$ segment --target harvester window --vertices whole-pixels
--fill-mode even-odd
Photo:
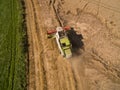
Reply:
[[[62,46],[65,47],[67,45],[64,43],[62,43]]]
[[[59,31],[61,32],[58,32],[60,37],[66,36],[64,35],[66,34],[62,31]]]

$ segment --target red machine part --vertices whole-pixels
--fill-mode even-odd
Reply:
[[[65,30],[70,30],[72,28],[68,26],[66,26],[62,28]]]
[[[55,30],[49,30],[48,29],[47,34],[52,34],[58,32]]]
[[[53,34],[57,32],[56,30],[49,30],[48,29],[47,34]],[[63,27],[63,31],[64,29],[66,31],[72,29],[70,28],[72,27],[67,26]]]

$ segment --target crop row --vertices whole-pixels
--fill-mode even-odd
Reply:
[[[4,0],[0,0],[0,34],[0,90],[24,90],[26,86],[26,75],[25,56],[24,47],[23,38],[25,38],[25,33],[23,25],[23,19],[24,21],[22,14],[24,13],[22,9],[22,6],[20,0],[7,0],[9,1]]]

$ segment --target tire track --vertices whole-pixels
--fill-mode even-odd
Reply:
[[[14,6],[14,2],[15,4],[14,0],[11,0],[11,9],[12,7],[11,12],[11,20],[12,22],[11,27],[12,27],[11,31],[12,29],[11,34],[11,58],[9,70],[9,75],[8,88],[9,89],[13,90],[14,86],[14,82],[15,68],[15,63],[16,49],[16,30],[14,26],[15,26],[14,23],[15,25],[15,21],[14,17],[15,19]]]
[[[39,30],[43,30],[40,28],[39,29],[39,25],[37,21],[38,20],[37,16],[37,12],[35,6],[36,8],[36,4],[33,3],[36,3],[32,0],[31,0],[33,7],[34,11],[35,21],[34,20],[36,27],[36,31],[35,31],[37,39],[36,37],[36,39],[38,44],[40,48],[41,49],[37,52],[40,52],[40,58],[39,63],[37,63],[40,68],[41,66],[42,71],[41,69],[41,73],[43,73],[43,77],[41,77],[40,82],[42,86],[44,87],[42,88],[40,88],[46,90],[47,88],[46,79],[46,75],[44,65],[44,59],[43,48],[44,44],[40,43],[42,42],[42,38],[41,38]],[[43,84],[44,85],[42,85],[42,84]]]
[[[30,65],[28,66],[30,66],[29,69],[30,73],[29,71],[29,84],[28,89],[31,90],[43,90],[44,88],[43,72],[43,70],[40,60],[40,51],[41,53],[40,47],[38,41],[39,43],[38,38],[36,32],[37,27],[36,29],[35,18],[35,13],[33,5],[33,2],[28,0],[26,0],[27,11],[26,9],[26,11],[29,16],[27,16],[27,23],[28,31],[28,35],[31,40],[31,41],[29,40],[30,47],[29,50],[29,57],[30,55],[29,60]],[[34,61],[34,65],[33,63]]]
[[[97,6],[102,7],[115,12],[118,13],[120,13],[120,12],[119,8],[115,7],[112,6],[98,1],[96,0],[84,0],[88,2],[89,2],[89,1],[93,4],[97,5]],[[98,4],[99,4],[100,5],[98,5]]]
[[[52,6],[55,14],[56,16],[56,18],[60,26],[63,26],[63,22],[61,21],[60,16],[59,16],[55,7],[55,4],[56,0],[53,0]]]
[[[26,12],[27,16],[26,15],[27,27],[27,31],[28,37],[29,47],[28,51],[29,49],[29,70],[28,74],[29,72],[28,79],[28,90],[31,88],[31,90],[35,88],[35,76],[34,75],[35,71],[35,67],[34,64],[35,66],[33,57],[34,55],[33,51],[32,47],[33,49],[33,44],[32,39],[32,37],[33,39],[32,34],[30,30],[31,30],[30,24],[30,20],[32,16],[33,18],[33,13],[32,15],[29,9],[30,8],[32,12],[32,7],[30,5],[28,1],[25,1],[26,8]]]

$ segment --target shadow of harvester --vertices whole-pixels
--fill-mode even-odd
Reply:
[[[74,29],[75,28],[70,28],[72,29],[67,31],[69,32],[67,34],[70,41],[72,45],[72,50],[73,54],[75,54],[79,55],[80,53],[80,49],[83,49],[84,51],[84,44],[82,40],[83,38],[82,34],[78,34],[80,35],[76,34],[76,33]]]

